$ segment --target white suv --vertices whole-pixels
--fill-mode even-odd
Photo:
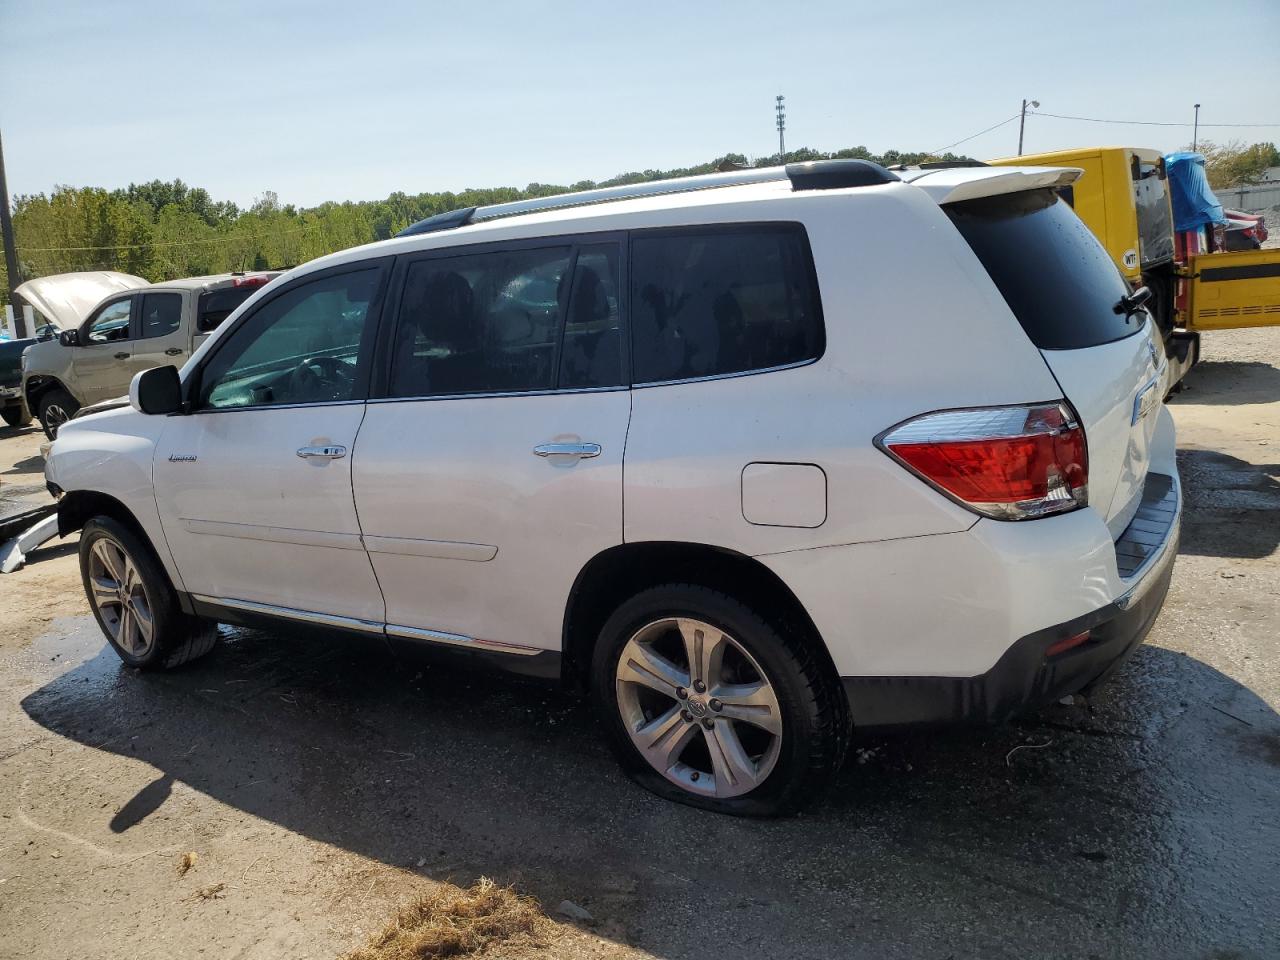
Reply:
[[[173,667],[213,647],[216,623],[300,622],[473,657],[589,690],[620,759],[640,783],[665,796],[723,812],[766,815],[795,807],[838,769],[853,727],[1000,718],[1093,685],[1140,643],[1164,601],[1175,553],[1181,504],[1172,421],[1161,401],[1153,325],[1107,255],[1058,194],[1080,171],[1039,168],[888,170],[860,161],[835,161],[717,175],[451,212],[413,226],[398,238],[328,256],[282,276],[250,298],[185,365],[138,374],[129,407],[74,420],[60,431],[46,469],[64,533],[80,528],[85,591],[112,647],[132,667]]]

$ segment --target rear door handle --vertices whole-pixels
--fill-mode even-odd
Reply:
[[[298,449],[296,453],[299,458],[310,459],[322,459],[329,460],[343,458],[347,453],[347,447],[339,445],[322,445],[318,446],[305,446]]]
[[[570,442],[568,443],[546,443],[535,446],[532,452],[539,457],[562,456],[569,456],[584,459],[597,457],[601,454],[602,448],[600,444],[587,442]]]
[[[175,348],[166,349],[164,352],[166,356],[175,356],[179,355],[183,352],[181,348]]]
[[[128,359],[131,355],[127,352],[118,352],[113,355],[115,359],[119,360]]]

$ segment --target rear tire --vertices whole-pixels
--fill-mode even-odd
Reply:
[[[55,440],[60,426],[72,417],[80,408],[79,403],[66,391],[55,388],[41,395],[38,404],[38,418],[49,440]]]
[[[182,613],[172,585],[150,546],[125,525],[111,517],[99,516],[87,521],[81,533],[79,553],[83,584],[94,616],[112,648],[125,664],[141,669],[166,669],[179,666],[210,652],[218,640],[217,624]]]
[[[30,422],[32,418],[30,413],[24,404],[18,404],[5,407],[0,410],[0,417],[7,426],[16,428],[24,426]]]
[[[826,787],[841,765],[851,731],[843,692],[802,638],[787,636],[757,612],[732,597],[698,585],[669,584],[648,589],[622,604],[606,622],[593,655],[591,685],[595,707],[621,765],[639,784],[661,797],[712,811],[741,816],[774,816],[791,812]]]

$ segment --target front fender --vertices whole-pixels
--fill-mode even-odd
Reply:
[[[88,419],[68,421],[60,430],[46,461],[45,479],[61,490],[65,501],[78,499],[77,494],[99,495],[118,502],[130,513],[151,543],[175,586],[182,590],[182,580],[170,553],[163,533],[153,488],[153,454],[168,418],[146,416],[126,407],[99,413]]]

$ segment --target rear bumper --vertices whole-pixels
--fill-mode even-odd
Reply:
[[[1145,638],[1159,613],[1168,592],[1179,541],[1180,492],[1175,478],[1152,478],[1148,485],[1153,494],[1131,527],[1153,526],[1161,521],[1156,512],[1168,510],[1164,536],[1146,546],[1133,546],[1145,554],[1132,560],[1133,585],[1115,601],[1087,614],[1032,633],[1014,642],[989,671],[970,677],[842,677],[855,726],[881,727],[970,722],[997,722],[1093,687],[1119,667]],[[1083,644],[1051,657],[1045,653],[1053,644],[1088,630],[1089,638]],[[1116,548],[1124,549],[1125,536]]]

